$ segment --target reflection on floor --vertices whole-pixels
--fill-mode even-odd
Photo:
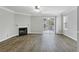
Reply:
[[[50,31],[44,31],[43,34],[37,35],[29,35],[17,37],[12,38],[7,40],[0,43],[0,51],[11,52],[11,51],[14,52],[76,52],[76,45],[77,43],[73,40],[63,35],[55,35],[54,32]]]

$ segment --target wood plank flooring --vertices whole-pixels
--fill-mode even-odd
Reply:
[[[14,37],[0,43],[0,52],[76,52],[77,50],[77,42],[63,35],[56,35],[52,32],[44,32],[43,34],[35,35],[27,35],[18,37]]]

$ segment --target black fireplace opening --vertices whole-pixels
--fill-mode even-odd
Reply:
[[[19,36],[26,35],[27,35],[27,27],[23,28],[19,28]]]

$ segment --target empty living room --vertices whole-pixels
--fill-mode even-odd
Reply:
[[[77,52],[77,6],[0,6],[0,52]]]

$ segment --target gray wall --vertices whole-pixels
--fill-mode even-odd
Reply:
[[[79,7],[78,5],[77,12],[77,30],[79,33]]]
[[[30,29],[31,23],[31,17],[26,15],[15,14],[15,20],[17,31],[16,29],[18,35],[18,28],[21,27],[27,27],[28,29],[28,33],[32,32],[31,31],[31,27]]]
[[[72,9],[74,10],[69,11],[69,12],[64,14],[64,16],[67,21],[67,29],[64,29],[63,31],[64,35],[68,36],[75,40],[77,40],[77,8]]]
[[[16,30],[15,25],[14,14],[1,8],[0,9],[0,42],[7,39],[16,35]]]
[[[79,53],[79,6],[77,8],[77,31],[78,31],[77,35],[77,39],[78,41],[77,42],[78,46],[77,47],[78,49],[77,49]]]
[[[31,19],[31,33],[42,33],[44,28],[43,27],[43,20],[41,16],[32,16]]]
[[[56,18],[56,34],[62,34],[63,29],[62,28],[62,24],[63,26],[62,21],[62,16],[60,15],[59,14]]]

